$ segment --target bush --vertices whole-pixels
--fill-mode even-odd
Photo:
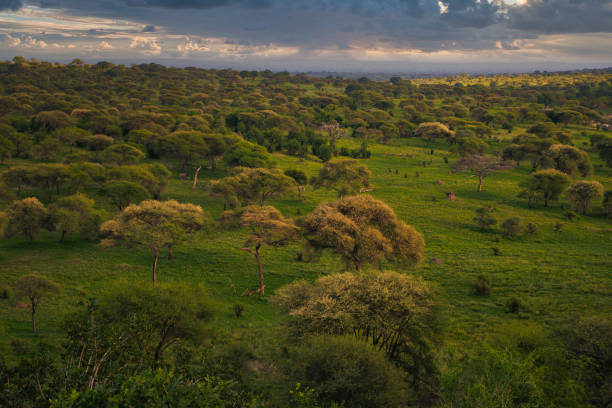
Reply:
[[[12,288],[8,286],[3,286],[5,287],[0,288],[0,299],[10,299],[12,296]]]
[[[497,220],[491,215],[492,209],[485,207],[481,207],[476,210],[476,215],[473,219],[477,226],[482,229],[486,229],[491,227],[497,223]]]
[[[573,211],[568,211],[564,213],[566,220],[572,221],[575,219],[579,218],[577,214]]]
[[[508,312],[516,314],[518,313],[521,307],[521,305],[520,301],[516,298],[511,298],[506,304],[508,311]]]
[[[603,206],[606,216],[612,218],[612,190],[609,190],[605,192],[603,202]]]
[[[603,185],[596,181],[578,181],[568,188],[567,193],[569,199],[573,210],[581,214],[586,214],[590,212],[594,202],[602,198],[604,191]]]
[[[526,227],[526,232],[529,234],[536,234],[538,230],[538,228],[537,224],[529,223],[528,223]]]
[[[316,391],[319,402],[326,406],[334,402],[344,403],[346,407],[403,407],[407,398],[406,386],[403,372],[388,360],[384,352],[351,336],[342,337],[330,336],[313,337],[295,350],[285,367],[287,377],[291,384],[300,383]]]
[[[503,222],[501,226],[504,232],[504,235],[508,237],[516,237],[522,234],[524,228],[523,227],[521,219],[517,217],[513,217],[515,218],[510,218]]]
[[[490,280],[489,280],[488,276],[484,275],[479,275],[476,280],[476,281],[473,285],[473,291],[475,295],[482,296],[487,296],[490,294],[491,290]]]
[[[240,304],[235,304],[233,307],[234,315],[235,313],[236,318],[240,318],[242,315],[244,311],[244,306]]]

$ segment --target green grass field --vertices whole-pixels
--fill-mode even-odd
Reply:
[[[516,170],[495,173],[484,179],[484,192],[476,193],[477,179],[466,174],[452,174],[444,156],[452,163],[457,159],[444,145],[434,146],[434,155],[421,140],[409,139],[389,145],[372,145],[372,158],[363,161],[372,171],[373,196],[388,203],[402,219],[419,230],[426,239],[426,259],[415,271],[406,271],[423,277],[434,286],[448,342],[467,345],[479,334],[495,332],[497,327],[517,318],[544,323],[556,323],[576,313],[587,315],[610,315],[612,311],[612,222],[601,215],[601,203],[597,204],[593,215],[569,221],[564,218],[566,198],[548,208],[528,208],[525,200],[517,198],[519,182],[528,177],[529,168],[526,163]],[[162,281],[182,281],[205,284],[218,310],[213,325],[219,335],[230,333],[247,335],[276,328],[283,317],[266,302],[277,288],[297,279],[313,280],[322,275],[340,271],[344,268],[338,258],[330,254],[310,263],[295,260],[299,244],[281,248],[263,248],[262,253],[267,290],[265,296],[242,297],[242,292],[257,285],[256,263],[252,255],[240,249],[246,238],[246,233],[216,228],[175,249],[175,261],[161,260],[158,279]],[[152,256],[144,249],[102,249],[98,242],[72,238],[60,245],[58,233],[42,233],[31,246],[22,239],[0,240],[0,286],[10,286],[24,273],[39,273],[61,284],[61,292],[43,303],[39,311],[39,336],[50,342],[60,342],[60,322],[84,296],[93,295],[111,281],[121,278],[133,281],[150,279]],[[12,300],[0,299],[0,351],[7,350],[13,339],[30,341],[36,338],[30,331],[29,308]],[[175,174],[163,197],[199,204],[216,218],[223,210],[221,201],[208,198],[203,188],[208,179],[222,177],[222,170],[214,174],[202,171],[198,190],[192,190],[190,180],[178,180]],[[308,189],[302,202],[295,198],[272,202],[287,216],[307,214],[321,201],[335,199],[334,192]],[[502,237],[499,224],[512,216],[538,225],[538,233],[511,239]],[[498,225],[492,231],[480,231],[472,221],[475,209],[488,204],[494,206]],[[276,154],[279,167],[302,169],[311,177],[322,164]],[[471,285],[479,274],[488,274],[492,284],[492,296],[480,297],[471,294]],[[594,154],[595,178],[608,189],[612,189],[612,177]],[[524,307],[518,315],[507,313],[506,302],[512,298],[518,298]],[[237,319],[232,312],[235,304],[245,305],[244,315]],[[574,128],[576,145],[581,145],[580,128]],[[446,200],[449,190],[457,194],[458,200]],[[564,224],[561,232],[554,231],[555,222]],[[345,140],[340,143],[355,147],[357,142]],[[499,256],[494,255],[493,247],[499,248]]]

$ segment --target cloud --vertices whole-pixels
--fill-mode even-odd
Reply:
[[[23,2],[20,0],[0,0],[0,11],[5,10],[17,10],[23,7]]]
[[[153,25],[146,25],[142,30],[143,33],[151,33],[156,31],[156,27]]]
[[[510,28],[518,30],[541,33],[567,33],[612,32],[612,1],[608,0],[528,0],[522,5],[511,7],[508,12],[508,20]]]
[[[130,44],[130,48],[139,50],[142,54],[151,56],[160,55],[162,51],[162,47],[158,43],[156,38],[152,38],[136,37],[132,39]]]

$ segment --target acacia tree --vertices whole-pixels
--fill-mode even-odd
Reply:
[[[307,176],[303,171],[294,169],[288,169],[290,170],[285,170],[284,174],[287,176],[292,178],[295,182],[297,186],[298,198],[301,202],[302,198],[302,193],[308,180]]]
[[[241,168],[238,174],[210,182],[209,189],[212,195],[225,198],[227,202],[233,202],[237,201],[249,204],[258,203],[261,207],[270,199],[286,196],[295,185],[294,179],[284,174],[279,169],[253,168]]]
[[[100,219],[100,213],[94,209],[94,200],[89,198],[82,194],[76,194],[71,196],[61,198],[51,206],[51,222],[55,227],[55,229],[61,232],[60,242],[64,242],[66,236],[76,232],[92,234],[98,230]]]
[[[516,167],[516,162],[509,160],[503,160],[491,155],[474,155],[472,156],[462,158],[453,165],[453,170],[456,172],[469,171],[478,177],[479,182],[478,185],[477,192],[482,192],[482,187],[483,179],[490,174],[497,171],[511,169]]]
[[[21,234],[28,238],[30,244],[33,240],[47,222],[48,216],[48,211],[40,201],[34,197],[30,197],[22,200],[14,201],[10,208],[6,212],[8,220],[8,228],[7,232],[9,236]]]
[[[30,274],[21,277],[17,282],[17,289],[19,297],[27,297],[31,306],[31,318],[32,330],[35,334],[37,332],[36,323],[36,312],[43,298],[54,292],[58,291],[59,288],[57,284],[48,279],[35,274]]]
[[[259,284],[259,288],[252,291],[245,291],[245,294],[251,295],[255,293],[259,293],[263,296],[265,292],[264,278],[260,254],[261,245],[278,246],[286,245],[298,236],[296,227],[292,219],[283,217],[281,213],[275,208],[271,206],[258,207],[256,206],[249,206],[244,209],[240,218],[241,226],[248,228],[251,231],[245,247],[241,249],[253,254],[258,264]]]
[[[113,163],[120,166],[123,165],[129,165],[136,164],[142,160],[146,155],[140,149],[128,144],[121,143],[111,145],[102,152],[103,161],[109,163]]]
[[[170,251],[173,246],[185,240],[187,236],[200,229],[204,224],[204,213],[201,207],[191,204],[182,204],[172,200],[164,202],[152,200],[144,201],[138,205],[132,204],[122,211],[116,219],[105,222],[101,227],[101,233],[107,237],[102,241],[103,246],[124,245],[129,247],[136,246],[142,246],[151,250],[153,257],[153,272],[152,277],[154,287],[157,281],[157,268],[160,250],[166,246]]]
[[[356,270],[360,270],[364,264],[379,264],[385,260],[397,260],[413,265],[419,264],[423,256],[425,243],[422,235],[412,227],[397,219],[393,209],[383,202],[375,199],[368,195],[346,197],[334,202],[322,203],[304,220],[304,234],[309,248],[319,251],[326,249],[331,249],[341,256],[347,267],[352,264]]]
[[[76,389],[84,388],[93,389],[98,383],[105,383],[131,367],[162,361],[165,352],[174,345],[186,342],[192,342],[202,338],[206,323],[212,315],[212,309],[209,304],[204,288],[198,285],[176,284],[161,284],[157,287],[146,286],[139,282],[120,280],[113,283],[87,302],[86,306],[77,310],[67,318],[64,324],[67,336],[65,348],[68,358],[64,359],[66,371],[72,374],[68,380],[72,381],[71,386]]]
[[[312,179],[312,183],[315,188],[324,188],[337,191],[339,197],[359,192],[361,188],[368,187],[371,174],[368,168],[357,161],[352,159],[340,159],[327,162],[320,169],[318,175]]]
[[[530,179],[519,185],[525,189],[519,193],[519,197],[523,197],[528,199],[528,204],[530,205],[534,202],[539,201],[540,199],[544,201],[544,206],[548,207],[549,202],[557,200],[565,188],[569,185],[571,181],[568,175],[555,169],[547,169],[534,172]]]
[[[601,199],[603,195],[604,191],[603,185],[596,181],[588,181],[578,181],[568,188],[567,193],[568,196],[573,209],[577,212],[582,214],[586,214],[590,212],[592,208],[593,202]]]
[[[455,133],[445,125],[439,122],[426,122],[419,124],[414,134],[418,137],[424,138],[427,142],[428,145],[433,141],[437,139],[444,138],[449,140]]]
[[[207,143],[205,141],[203,133],[196,131],[179,131],[169,135],[162,139],[162,151],[169,155],[178,159],[181,164],[181,172],[185,171],[186,166],[196,160],[207,157],[209,150]]]
[[[423,398],[435,381],[436,370],[433,352],[438,341],[437,317],[432,294],[427,284],[422,279],[409,275],[392,272],[383,272],[370,274],[358,274],[350,273],[334,274],[319,278],[312,284],[305,281],[294,282],[277,290],[271,302],[289,315],[288,328],[299,337],[313,335],[350,335],[385,352],[390,359],[398,364],[404,369],[413,388]]]
[[[540,161],[543,168],[553,168],[563,172],[573,177],[581,176],[586,177],[592,174],[592,165],[587,153],[571,145],[557,144],[552,144],[544,153]]]
[[[112,203],[116,206],[119,211],[121,211],[129,205],[133,203],[138,203],[146,199],[150,198],[150,193],[141,185],[130,181],[120,180],[112,180],[103,185],[100,191],[103,195],[109,198]]]

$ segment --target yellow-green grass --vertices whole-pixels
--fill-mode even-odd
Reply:
[[[388,145],[371,145],[372,157],[362,161],[372,172],[373,195],[391,205],[401,219],[412,225],[424,235],[427,247],[425,261],[415,270],[404,270],[424,277],[434,287],[447,338],[455,343],[469,345],[476,334],[493,331],[511,319],[527,319],[544,324],[554,324],[574,314],[610,315],[612,308],[612,222],[601,215],[601,202],[595,206],[595,214],[572,221],[565,220],[566,198],[548,208],[528,208],[524,199],[517,198],[519,182],[529,177],[528,163],[515,170],[495,173],[485,178],[483,192],[476,193],[477,180],[467,174],[453,174],[444,157],[451,163],[458,159],[442,144],[433,146],[434,155],[422,140],[408,139]],[[343,271],[343,264],[330,253],[310,263],[295,260],[300,244],[279,248],[264,248],[262,254],[266,284],[266,297],[242,297],[243,290],[257,285],[256,265],[252,255],[240,249],[246,239],[246,232],[215,228],[176,248],[174,261],[162,259],[159,268],[159,281],[182,281],[205,284],[218,312],[212,326],[219,333],[255,333],[277,329],[283,317],[268,304],[268,300],[280,286],[301,278],[312,280],[322,275]],[[62,284],[61,293],[45,301],[39,309],[39,336],[53,342],[60,342],[60,321],[85,295],[93,296],[113,280],[125,278],[129,281],[150,280],[151,255],[144,249],[102,249],[97,242],[74,239],[60,245],[58,233],[42,233],[31,246],[22,239],[3,240],[0,244],[0,281],[8,286],[27,273],[40,273]],[[208,180],[225,174],[220,170],[215,173],[202,171],[198,189],[191,190],[191,180],[178,180],[176,173],[163,197],[199,204],[216,218],[224,211],[222,201],[207,196],[203,188]],[[31,340],[28,309],[15,307],[12,300],[0,300],[0,347],[6,348],[12,339]],[[335,199],[335,192],[307,189],[304,202],[295,197],[271,202],[287,216],[307,215],[319,202]],[[511,216],[538,225],[538,233],[510,239],[502,236],[499,224]],[[280,168],[299,168],[312,177],[321,165],[318,161],[275,154],[275,158]],[[498,223],[491,231],[480,231],[472,221],[476,208],[493,205]],[[471,294],[471,285],[479,274],[489,275],[493,292],[486,298]],[[593,153],[596,171],[593,177],[612,190],[612,177]],[[507,313],[506,301],[518,298],[524,307],[519,316]],[[237,303],[245,306],[244,316],[236,319],[232,310]],[[359,146],[355,140],[343,140],[340,144],[352,148]],[[457,200],[446,200],[446,192],[456,192]],[[575,128],[576,143],[581,143],[580,128]],[[556,222],[564,224],[561,232],[553,230]],[[493,247],[499,248],[499,255],[494,255]],[[386,264],[388,269],[402,269]]]

